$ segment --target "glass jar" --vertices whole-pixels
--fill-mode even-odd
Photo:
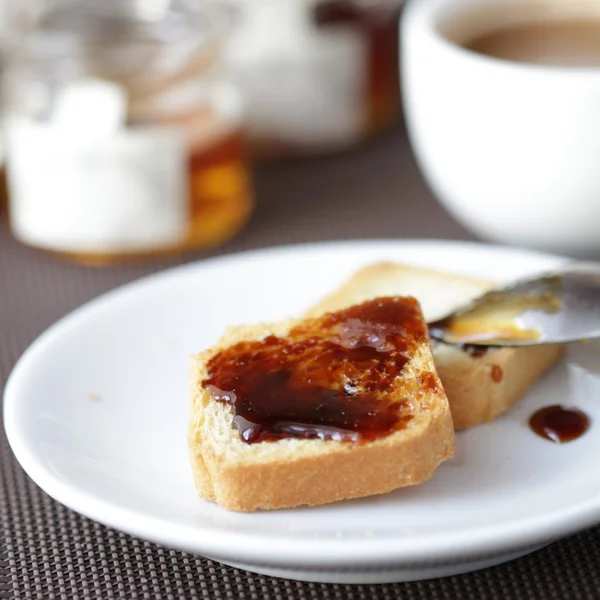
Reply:
[[[399,115],[398,28],[401,0],[236,0],[243,17],[227,45],[226,60],[246,98],[248,113],[248,136],[250,151],[254,157],[266,158],[331,152],[353,146],[394,123]]]
[[[9,198],[9,221],[12,232],[21,242],[87,263],[102,264],[121,259],[185,251],[219,243],[238,232],[248,219],[253,205],[248,169],[244,154],[242,98],[237,88],[225,76],[220,65],[222,45],[230,17],[224,4],[178,0],[81,0],[71,3],[52,3],[11,52],[6,67],[7,99],[5,117]]]

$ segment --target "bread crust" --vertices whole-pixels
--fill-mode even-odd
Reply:
[[[435,365],[447,395],[453,418],[455,429],[460,430],[493,420],[510,409],[543,374],[555,365],[564,353],[564,345],[549,345],[515,349],[510,348],[490,349],[481,356],[472,356],[463,350],[435,342],[432,347]],[[306,316],[314,317],[326,312],[339,309],[383,295],[414,295],[421,304],[426,320],[431,321],[444,316],[453,309],[492,288],[493,282],[404,265],[385,262],[367,266],[359,271],[340,287],[307,312]]]
[[[515,350],[509,348],[489,350],[485,355],[473,357],[459,350],[444,354],[444,350],[435,344],[433,351],[435,364],[448,398],[456,431],[466,429],[483,423],[492,421],[509,410],[545,372],[553,366],[563,355],[564,347],[555,345],[543,346]]]
[[[246,445],[232,425],[233,413],[229,405],[215,401],[201,383],[207,377],[207,363],[214,354],[239,341],[262,339],[269,335],[284,335],[299,321],[289,320],[278,324],[230,328],[220,342],[214,347],[193,357],[190,370],[190,389],[191,409],[188,433],[188,444],[196,488],[201,497],[216,501],[226,509],[237,511],[284,508],[305,505],[311,506],[388,492],[401,487],[422,483],[431,477],[440,463],[454,455],[454,432],[447,400],[434,368],[428,344],[422,344],[409,364],[415,372],[431,374],[435,383],[412,399],[417,405],[414,418],[407,427],[382,438],[365,442],[347,442],[295,439]]]

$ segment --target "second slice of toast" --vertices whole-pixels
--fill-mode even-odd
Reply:
[[[428,480],[441,462],[454,454],[454,432],[447,399],[435,370],[429,346],[428,331],[417,302],[411,298],[383,298],[314,318],[230,329],[216,346],[193,357],[191,368],[191,411],[188,444],[197,489],[201,497],[214,500],[227,509],[245,511],[321,504],[382,493]]]
[[[464,429],[492,420],[506,411],[519,399],[540,376],[557,362],[563,353],[563,346],[551,345],[515,349],[511,348],[479,350],[475,347],[462,349],[433,341],[432,348],[435,365],[450,403],[455,429]],[[411,295],[418,299],[426,321],[431,322],[442,317],[492,288],[492,282],[394,263],[380,263],[363,268],[337,290],[307,312],[307,316],[315,317],[328,311],[340,309],[375,297],[401,295]]]

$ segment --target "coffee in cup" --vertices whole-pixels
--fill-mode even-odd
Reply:
[[[533,20],[509,25],[481,33],[461,44],[469,50],[495,58],[520,62],[551,66],[594,67],[600,67],[600,18],[583,19],[564,18],[557,20]]]
[[[442,205],[467,227],[484,239],[588,258],[600,258],[600,2],[588,0],[409,0],[402,21],[402,71],[404,112],[412,146],[422,173]]]

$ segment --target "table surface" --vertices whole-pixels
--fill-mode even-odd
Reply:
[[[466,598],[478,599],[533,598],[553,599],[600,598],[600,529],[586,531],[511,563],[470,574],[431,581],[376,586],[313,584],[270,578],[226,567],[209,560],[154,545],[101,526],[70,511],[49,498],[22,472],[12,455],[2,431],[0,435],[0,485],[2,522],[0,554],[0,598],[137,598],[270,599],[304,598],[318,600]],[[174,260],[97,269],[73,265],[21,247],[3,227],[0,231],[0,389],[21,352],[51,323],[84,302],[123,283],[185,261],[200,260],[208,256],[282,244],[339,239],[402,238],[472,239],[471,235],[449,217],[435,201],[418,172],[404,131],[398,130],[344,155],[263,166],[256,169],[257,211],[244,233],[216,251]]]

